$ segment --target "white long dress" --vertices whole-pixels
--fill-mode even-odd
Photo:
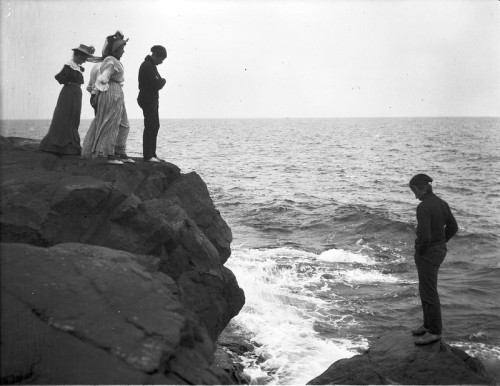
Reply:
[[[96,115],[86,135],[82,148],[82,156],[86,158],[92,158],[112,156],[116,154],[126,154],[126,142],[130,127],[124,101],[124,95],[122,87],[124,79],[124,68],[121,62],[112,56],[107,56],[100,67],[100,74],[97,78],[95,87],[99,90]]]

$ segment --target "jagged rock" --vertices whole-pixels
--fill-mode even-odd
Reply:
[[[237,314],[244,304],[244,295],[231,271],[223,266],[230,254],[231,231],[214,206],[204,181],[195,173],[182,174],[177,166],[165,162],[154,164],[140,161],[133,165],[110,165],[101,159],[84,160],[77,156],[60,156],[38,151],[38,141],[0,137],[1,160],[2,158],[0,242],[27,243],[39,246],[48,246],[69,242],[96,245],[142,254],[150,254],[160,257],[160,270],[174,279],[179,286],[182,301],[199,316],[214,341],[231,319]]]
[[[443,342],[439,342],[424,346],[415,346],[414,339],[409,331],[394,331],[383,335],[373,342],[370,347],[364,354],[340,360],[331,365],[324,373],[310,381],[308,384],[448,384],[494,384],[494,380],[487,374],[480,361],[468,355],[463,351]]]
[[[2,291],[1,314],[1,366],[2,384],[22,383],[39,384],[231,384],[229,377],[214,364],[214,343],[196,315],[182,304],[177,284],[167,275],[159,271],[160,259],[102,247],[72,243],[45,248],[24,244],[1,244],[1,279]]]
[[[251,379],[249,375],[245,374],[242,357],[255,350],[255,346],[250,342],[251,338],[248,333],[243,332],[234,322],[230,322],[228,325],[220,335],[216,343],[216,350],[215,355],[217,365],[227,373],[231,380],[232,384],[242,385],[251,384]]]
[[[215,353],[215,360],[219,369],[223,370],[230,379],[231,384],[236,385],[246,385],[250,384],[250,377],[245,375],[243,366],[240,362],[242,360],[229,350],[222,346],[218,346]]]

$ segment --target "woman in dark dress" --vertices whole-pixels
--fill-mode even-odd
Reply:
[[[60,154],[79,155],[81,152],[80,137],[78,131],[80,120],[82,101],[82,93],[81,86],[84,82],[82,71],[85,71],[81,65],[89,59],[95,51],[94,47],[81,44],[78,48],[73,48],[73,57],[55,77],[59,83],[64,85],[59,95],[48,134],[42,139],[39,150]]]

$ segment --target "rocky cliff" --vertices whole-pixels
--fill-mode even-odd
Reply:
[[[38,142],[19,138],[0,138],[1,154],[1,208],[0,227],[2,284],[2,383],[198,383],[227,383],[232,381],[214,364],[214,342],[225,327],[244,305],[244,295],[233,274],[224,264],[230,255],[231,231],[214,206],[205,184],[196,173],[182,174],[177,166],[167,163],[156,164],[139,162],[133,165],[110,165],[100,160],[83,160],[76,156],[61,157],[37,151]]]
[[[214,206],[205,184],[196,173],[182,174],[177,166],[167,163],[157,164],[138,162],[134,165],[109,165],[101,160],[83,160],[76,156],[61,157],[37,151],[38,141],[0,137],[1,175],[0,257],[1,261],[1,384],[224,384],[249,383],[237,356],[253,349],[243,338],[225,328],[244,305],[244,295],[231,271],[223,266],[230,255],[231,231]],[[308,384],[482,384],[495,383],[478,360],[443,342],[417,348],[409,331],[395,331],[378,338],[364,354],[338,361]]]
[[[481,362],[462,351],[443,342],[438,342],[425,346],[416,346],[410,332],[401,330],[384,334],[374,341],[365,353],[346,359],[340,360],[332,364],[324,373],[307,383],[313,385],[328,384],[359,385],[363,384],[380,385],[394,384],[415,385],[444,384],[492,384],[496,383],[486,372]]]

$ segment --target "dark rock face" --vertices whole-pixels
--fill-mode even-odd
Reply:
[[[180,300],[176,283],[167,275],[158,271],[159,259],[101,247],[70,243],[44,248],[23,244],[1,244],[2,284],[1,320],[2,330],[2,383],[78,384],[209,384],[230,383],[229,378],[213,364],[214,344],[194,313],[186,309]]]
[[[139,162],[133,165],[110,165],[101,160],[83,160],[76,156],[58,156],[38,151],[38,141],[0,137],[1,165],[1,197],[0,242],[5,243],[22,243],[45,248],[63,243],[76,243],[85,251],[90,245],[110,248],[109,256],[124,250],[137,256],[150,255],[156,256],[157,271],[170,280],[169,286],[187,313],[192,312],[214,342],[228,323],[240,310],[244,303],[244,294],[231,271],[223,265],[230,255],[231,231],[214,206],[205,184],[196,173],[182,174],[177,166],[167,163],[154,164]],[[64,293],[59,293],[59,301],[67,305]],[[2,275],[9,266],[2,262]],[[80,383],[109,383],[104,380]],[[12,297],[19,298],[14,291]],[[34,303],[32,309],[38,308]]]
[[[244,296],[233,274],[223,266],[230,254],[231,231],[214,206],[205,184],[196,173],[182,174],[176,166],[168,163],[153,164],[140,162],[134,165],[109,165],[101,160],[82,160],[76,156],[60,157],[35,150],[38,143],[20,139],[2,138],[0,142],[2,155],[2,215],[0,221],[2,242],[27,243],[40,246],[48,246],[68,242],[91,244],[142,254],[151,254],[161,257],[161,270],[177,280],[182,290],[183,300],[198,314],[211,316],[203,319],[210,334],[214,340],[231,319],[238,313],[244,303]]]
[[[397,331],[385,334],[376,340],[364,354],[337,361],[322,374],[307,384],[453,384],[494,384],[494,380],[489,377],[480,361],[468,355],[463,351],[453,347],[443,342],[439,342],[425,346],[415,346],[414,339],[409,331]]]

